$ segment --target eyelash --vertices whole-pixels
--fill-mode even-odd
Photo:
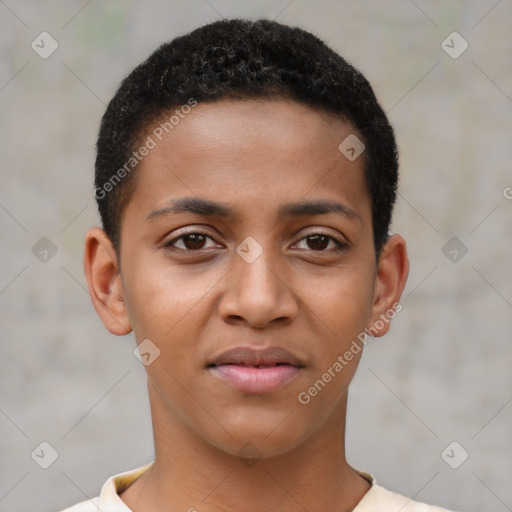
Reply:
[[[190,232],[182,234],[164,243],[164,248],[172,249],[186,253],[199,253],[202,249],[193,250],[189,249],[183,249],[174,247],[173,244],[182,239],[193,234],[205,236],[215,241],[215,235],[207,231],[190,231]],[[310,233],[302,237],[299,242],[309,237],[316,235],[322,235],[333,241],[337,246],[334,252],[341,252],[346,250],[349,246],[349,244],[336,238],[329,234],[319,230]],[[333,252],[326,249],[320,250],[309,249],[310,251],[319,253],[326,252],[326,253]]]

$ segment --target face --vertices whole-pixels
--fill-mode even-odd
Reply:
[[[364,154],[350,162],[337,147],[347,136],[357,132],[346,122],[288,100],[245,100],[199,104],[150,151],[139,168],[134,192],[122,215],[119,298],[123,305],[113,312],[134,331],[138,343],[151,339],[150,359],[159,354],[146,368],[154,419],[185,430],[204,442],[235,455],[249,442],[264,457],[286,452],[327,426],[343,408],[347,390],[361,355],[361,350],[337,372],[332,366],[348,351],[363,330],[368,327],[396,300],[400,285],[392,286],[385,281],[399,278],[380,276],[374,250],[370,200],[363,180]],[[331,378],[314,394],[307,391],[330,369]]]

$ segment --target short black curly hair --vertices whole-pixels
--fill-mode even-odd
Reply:
[[[97,142],[97,155],[95,165],[95,195],[103,226],[119,257],[120,249],[121,213],[133,193],[138,160],[133,155],[150,124],[175,108],[194,101],[207,102],[231,98],[286,98],[340,116],[350,122],[362,138],[365,145],[365,180],[372,207],[372,220],[375,251],[378,258],[387,239],[397,192],[398,172],[398,153],[393,130],[367,79],[316,36],[298,27],[292,27],[269,20],[224,19],[201,27],[162,45],[124,79],[108,106],[102,119]]]

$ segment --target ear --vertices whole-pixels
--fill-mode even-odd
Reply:
[[[377,270],[374,289],[374,298],[372,306],[372,311],[370,319],[370,326],[366,329],[373,337],[380,337],[387,333],[390,327],[391,320],[402,307],[399,301],[406,283],[409,271],[409,263],[405,241],[401,235],[397,234],[393,234],[389,238],[382,250],[377,266]]]
[[[96,227],[89,230],[86,235],[84,257],[84,267],[90,295],[94,308],[108,331],[119,336],[127,334],[132,330],[127,313],[122,284],[116,252],[109,238],[102,229]]]

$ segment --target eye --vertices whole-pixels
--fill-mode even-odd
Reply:
[[[164,243],[164,248],[175,249],[180,251],[197,252],[201,250],[217,247],[213,234],[208,232],[196,231],[182,234]],[[325,233],[319,232],[312,233],[302,238],[296,245],[305,244],[307,246],[298,248],[302,250],[311,250],[317,252],[339,252],[348,248],[348,244],[345,242]],[[210,245],[207,244],[210,239]]]
[[[180,250],[191,251],[196,251],[208,248],[215,247],[215,244],[209,247],[206,245],[208,239],[213,240],[213,236],[211,233],[203,232],[192,232],[183,234],[170,240],[164,244],[164,247],[169,248],[175,248]]]
[[[337,252],[341,251],[348,248],[348,244],[331,236],[324,233],[319,232],[310,234],[301,239],[300,243],[304,241],[309,247],[302,247],[302,249],[309,250],[324,252],[331,252],[326,250],[331,246],[330,249]]]

